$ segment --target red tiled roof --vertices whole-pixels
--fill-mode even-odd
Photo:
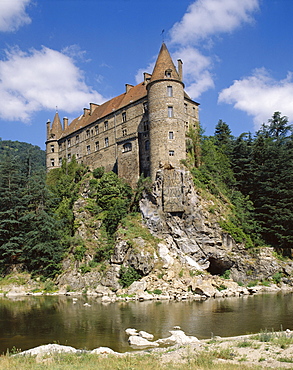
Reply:
[[[131,88],[129,91],[128,91],[96,107],[90,115],[90,110],[86,110],[81,116],[73,120],[68,127],[62,134],[63,137],[68,135],[104,117],[105,117],[113,112],[126,106],[131,103],[136,101],[146,96],[147,94],[146,86],[143,82]]]

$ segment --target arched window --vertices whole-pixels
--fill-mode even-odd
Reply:
[[[132,150],[132,144],[129,142],[128,142],[124,144],[123,147],[123,152],[128,152]]]

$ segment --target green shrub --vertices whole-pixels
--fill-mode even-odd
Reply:
[[[279,284],[281,282],[283,275],[281,272],[279,272],[275,273],[272,277],[272,279],[275,284]]]
[[[225,279],[230,279],[231,271],[230,270],[226,270],[223,275],[220,276]]]
[[[90,272],[91,269],[90,266],[89,266],[85,264],[83,265],[81,265],[79,269],[80,269],[81,273],[84,274],[88,272]]]
[[[93,175],[96,179],[100,179],[104,174],[105,170],[104,167],[99,167],[93,170]]]
[[[86,250],[87,250],[85,246],[83,245],[79,246],[76,246],[74,252],[74,258],[78,261],[82,261],[82,260],[84,257]]]
[[[120,271],[120,277],[119,282],[123,288],[128,287],[135,281],[139,280],[141,277],[141,275],[132,267],[131,266],[127,268],[128,267],[121,266]]]

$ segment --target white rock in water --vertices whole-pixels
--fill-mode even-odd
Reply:
[[[138,334],[136,329],[131,328],[127,328],[125,331],[126,334],[130,336],[136,336],[134,335],[138,336],[140,334]]]
[[[191,344],[199,342],[199,340],[195,337],[191,336],[187,336],[182,330],[176,330],[172,331],[168,331],[171,333],[171,336],[166,338],[160,339],[156,341],[159,344],[171,344],[169,345],[178,344],[184,345],[187,344]]]
[[[42,354],[43,355],[62,352],[65,353],[76,353],[77,351],[78,350],[72,347],[55,344],[48,344],[46,345],[42,345],[29,350],[24,351],[17,354],[18,355],[30,355],[30,356]]]
[[[154,338],[155,337],[151,334],[144,331],[141,331],[137,334],[139,334],[139,336],[148,340],[153,340]]]
[[[146,339],[136,335],[137,336],[130,336],[128,340],[129,344],[134,347],[154,347],[159,346],[159,344],[155,342],[151,342]]]

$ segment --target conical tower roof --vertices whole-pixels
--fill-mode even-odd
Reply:
[[[171,75],[171,79],[181,81],[178,73],[170,55],[165,43],[163,43],[160,50],[154,69],[152,75],[150,82],[163,79],[170,78],[166,75],[166,71],[170,71]]]
[[[54,136],[57,138],[59,138],[62,132],[62,127],[58,112],[56,112],[52,125],[51,133],[56,135]]]

